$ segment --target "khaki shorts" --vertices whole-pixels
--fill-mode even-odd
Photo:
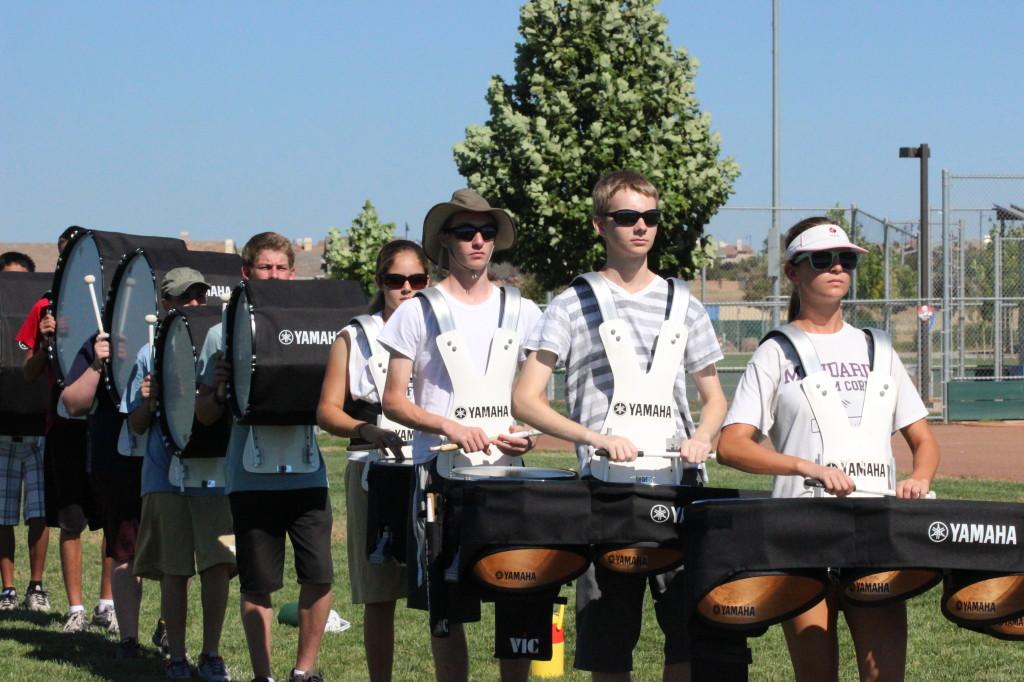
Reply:
[[[345,484],[346,488],[347,536],[346,543],[353,604],[377,603],[393,601],[406,596],[408,579],[405,567],[390,559],[379,565],[370,564],[366,553],[367,539],[368,494],[362,489],[361,478],[366,462],[350,461],[346,465]]]
[[[190,576],[219,564],[230,564],[232,576],[236,573],[235,546],[229,501],[226,496],[186,496],[175,493],[152,493],[143,496],[141,521],[133,567],[136,576],[158,580],[165,575],[178,576]]]

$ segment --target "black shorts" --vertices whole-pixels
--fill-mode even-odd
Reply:
[[[685,594],[682,567],[651,577],[618,574],[592,565],[576,581],[577,602],[576,607],[577,643],[574,665],[577,669],[608,673],[622,673],[631,671],[633,666],[632,653],[640,637],[645,593],[649,585],[653,597],[657,621],[665,636],[664,661],[666,665],[688,662],[690,658],[689,633],[683,616]]]
[[[100,472],[93,471],[90,478],[94,498],[102,519],[102,524],[106,546],[106,556],[120,563],[131,561],[134,557],[141,516],[141,458],[130,458],[118,455],[124,459]]]
[[[307,488],[299,490],[234,492],[229,495],[233,518],[240,589],[243,594],[263,595],[277,591],[282,587],[285,555],[285,534],[289,536],[293,549],[298,584],[331,584],[333,580],[333,564],[331,554],[332,511],[327,488]]]
[[[86,427],[84,421],[58,420],[45,437],[44,454],[44,497],[46,521],[48,526],[78,533],[86,529],[97,530],[104,526],[95,505],[86,469]]]

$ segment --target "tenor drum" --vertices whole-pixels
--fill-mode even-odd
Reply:
[[[48,405],[48,385],[45,375],[26,383],[23,373],[24,350],[15,338],[26,317],[36,303],[47,293],[53,278],[53,273],[0,272],[0,434],[14,436],[42,435],[45,430],[45,422]]]
[[[589,492],[586,482],[575,479],[576,473],[567,470],[545,469],[529,471],[530,467],[495,467],[494,476],[481,478],[483,471],[461,472],[463,478],[448,480],[446,496],[445,542],[456,541],[461,575],[471,576],[485,592],[500,594],[528,594],[545,592],[571,581],[584,572],[589,564],[588,537],[590,515]]]
[[[225,413],[215,425],[204,425],[195,418],[195,409],[198,386],[197,368],[198,358],[209,329],[221,321],[221,313],[217,307],[207,306],[170,310],[161,323],[155,340],[154,373],[158,388],[156,395],[157,412],[164,444],[173,455],[182,458],[216,458],[225,456],[231,427],[231,416]]]
[[[119,403],[127,386],[138,351],[148,342],[147,315],[160,313],[160,284],[167,272],[178,267],[190,267],[202,273],[204,280],[212,285],[207,300],[207,307],[219,312],[221,308],[220,292],[227,293],[240,280],[241,258],[234,254],[147,247],[134,249],[123,256],[113,276],[105,305],[104,325],[111,337],[111,350],[110,371],[105,373],[105,383],[115,404]]]
[[[942,581],[942,572],[936,569],[918,568],[905,568],[884,570],[870,569],[843,569],[840,574],[843,594],[847,601],[858,606],[880,606],[906,600],[927,591]]]
[[[337,280],[252,280],[242,283],[234,290],[228,307],[226,331],[227,355],[233,365],[228,388],[228,402],[240,423],[263,425],[299,425],[316,423],[316,410],[330,347],[340,330],[357,314],[365,310],[366,298],[361,286],[354,282]]]
[[[63,387],[63,381],[83,343],[97,331],[89,291],[83,280],[86,275],[94,275],[98,305],[103,306],[116,269],[124,254],[139,248],[152,248],[185,251],[185,243],[178,239],[135,235],[87,229],[83,229],[73,235],[58,259],[53,280],[53,308],[57,326],[51,356],[58,383]],[[144,315],[138,320],[146,335]]]
[[[941,606],[942,613],[950,620],[959,625],[971,628],[984,625],[991,634],[1021,632],[1020,627],[1014,624],[1024,613],[1024,574],[1010,574],[987,571],[953,570],[945,577]]]

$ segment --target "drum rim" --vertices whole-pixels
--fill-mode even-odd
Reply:
[[[93,237],[95,230],[83,228],[74,233],[59,255],[54,268],[53,280],[51,288],[52,297],[48,311],[56,317],[60,303],[60,296],[64,272],[67,268],[76,245],[87,236]],[[54,334],[52,343],[48,345],[48,358],[56,380],[58,387],[65,387],[65,375],[61,368],[57,343],[58,335]],[[98,247],[95,247],[100,261],[100,277],[103,273],[103,257]]]
[[[926,592],[943,582],[944,576],[943,570],[932,567],[910,566],[887,568],[842,568],[839,574],[839,580],[843,598],[859,607],[871,608],[877,606],[884,606],[909,600]],[[931,578],[922,585],[899,595],[876,600],[862,600],[848,595],[847,590],[850,583],[864,576],[889,571],[928,571],[934,574]],[[855,577],[843,577],[843,571],[856,570]]]
[[[245,418],[249,411],[247,404],[244,410],[239,403],[234,380],[236,369],[233,362],[234,348],[236,341],[234,332],[237,309],[241,304],[240,299],[245,295],[245,304],[249,309],[248,282],[242,281],[234,289],[228,304],[227,313],[226,328],[221,330],[225,340],[225,356],[232,359],[232,369],[227,386],[227,400],[230,408],[236,419],[241,420]],[[256,355],[256,344],[255,321],[252,310],[247,309],[245,313],[249,318],[250,335],[253,359]],[[250,360],[250,378],[254,369],[251,365],[252,360]]]
[[[1024,602],[1018,610],[994,618],[974,619],[964,619],[957,616],[947,606],[951,591],[958,591],[964,587],[995,578],[1015,576],[1024,576],[1024,571],[1010,572],[1001,572],[970,570],[949,571],[944,577],[942,594],[940,598],[940,609],[943,615],[950,621],[965,628],[977,630],[1017,618],[1024,617]],[[955,580],[956,575],[967,576],[975,578],[953,590],[951,584]]]
[[[469,573],[481,591],[504,595],[509,594],[525,595],[549,591],[562,585],[570,583],[586,572],[592,562],[589,554],[587,545],[567,545],[549,546],[527,545],[515,544],[517,545],[503,546],[488,545],[481,549],[467,565],[465,572]],[[514,588],[497,586],[483,581],[477,574],[475,569],[479,561],[485,558],[501,552],[510,551],[519,549],[554,550],[566,551],[579,556],[582,560],[581,567],[566,578],[562,578],[557,581],[523,588]],[[497,551],[485,553],[486,548],[494,547]],[[581,548],[581,551],[575,551],[571,548]]]

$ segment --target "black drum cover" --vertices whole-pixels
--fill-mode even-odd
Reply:
[[[59,385],[63,386],[63,381],[84,341],[97,332],[91,301],[83,276],[92,274],[96,279],[95,288],[98,305],[104,305],[115,272],[124,254],[139,248],[158,248],[185,251],[185,243],[179,239],[136,235],[88,229],[83,228],[72,236],[58,259],[53,280],[53,308],[57,329],[51,355],[51,359]]]
[[[176,456],[184,458],[212,458],[225,456],[231,429],[231,417],[227,412],[213,425],[202,424],[195,416],[195,406],[198,386],[197,369],[198,357],[209,329],[221,321],[221,312],[218,307],[205,306],[177,309],[172,309],[160,323],[155,343],[154,374],[157,384],[157,413],[165,446]]]
[[[145,315],[160,313],[160,285],[167,272],[178,267],[190,267],[202,273],[204,280],[212,285],[207,297],[207,307],[220,311],[222,304],[220,293],[228,294],[241,278],[241,259],[237,254],[147,247],[134,249],[123,256],[113,276],[104,308],[104,327],[111,337],[112,353],[108,371],[104,373],[105,384],[115,403],[119,403],[126,388],[137,353],[149,341]]]
[[[330,347],[340,330],[356,315],[366,311],[366,297],[359,283],[340,280],[249,280],[239,285],[232,294],[226,327],[227,355],[233,365],[228,390],[228,403],[240,423],[262,425],[300,425],[316,423],[316,410]]]
[[[366,551],[370,564],[381,564],[390,558],[402,565],[406,564],[406,542],[411,498],[412,466],[390,462],[366,462],[365,466],[370,467],[367,476],[368,499]]]
[[[37,302],[47,294],[53,278],[53,273],[0,272],[0,435],[27,436],[43,435],[48,404],[48,385],[45,373],[30,383],[25,381],[22,369],[25,349],[21,347],[15,338],[29,312]]]

